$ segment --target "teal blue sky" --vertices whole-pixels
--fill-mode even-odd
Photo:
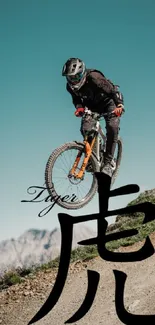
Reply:
[[[155,187],[155,177],[154,173],[155,157],[154,143],[155,135],[155,106],[154,102],[155,86],[155,4],[154,0],[143,1],[137,0],[114,0],[110,1],[98,0],[91,2],[87,0],[75,2],[70,0],[64,1],[34,0],[22,1],[0,0],[0,38],[1,42],[0,77],[0,96],[1,118],[0,136],[1,140],[1,181],[0,196],[1,200],[0,223],[0,240],[18,236],[29,228],[50,229],[59,226],[57,214],[61,212],[79,215],[98,211],[98,200],[97,196],[83,209],[75,211],[68,211],[56,206],[45,216],[39,219],[38,214],[48,204],[44,203],[20,203],[24,199],[33,199],[27,192],[27,187],[35,185],[41,187],[44,183],[44,175],[45,165],[51,152],[61,144],[75,139],[80,140],[80,120],[74,116],[74,109],[70,97],[65,88],[65,80],[61,76],[62,65],[70,57],[79,57],[83,59],[88,67],[102,70],[108,78],[119,84],[124,95],[126,113],[122,116],[120,134],[123,139],[123,156],[121,168],[115,187],[131,183],[137,183],[142,191]],[[109,207],[112,209],[124,206],[137,195],[132,195],[111,199]],[[96,228],[96,221],[88,224]]]

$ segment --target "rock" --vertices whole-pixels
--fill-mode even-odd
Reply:
[[[30,295],[30,292],[29,291],[25,291],[24,294],[24,296],[26,296]]]

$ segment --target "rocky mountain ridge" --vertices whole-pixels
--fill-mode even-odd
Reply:
[[[51,231],[46,230],[30,229],[24,232],[20,237],[16,239],[4,240],[0,243],[0,257],[1,255],[0,264],[0,274],[12,268],[23,267],[27,268],[36,265],[38,266],[42,264],[46,263],[55,258],[60,254],[61,244],[61,232],[59,228],[56,228]],[[73,233],[72,250],[80,245],[76,243],[81,240],[87,239],[91,237],[96,235],[95,231],[88,227],[76,224],[73,229]]]

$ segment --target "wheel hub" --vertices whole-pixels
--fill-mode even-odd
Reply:
[[[76,185],[80,184],[81,182],[82,180],[83,182],[84,177],[84,173],[82,178],[78,178],[74,175],[69,173],[68,176],[68,178],[71,184]],[[77,167],[77,172],[80,171],[80,168]]]

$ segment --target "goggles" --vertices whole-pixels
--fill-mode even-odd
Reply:
[[[78,74],[74,75],[67,76],[67,80],[72,83],[78,83],[82,78],[84,73],[83,72],[79,72],[81,73],[76,73]]]

